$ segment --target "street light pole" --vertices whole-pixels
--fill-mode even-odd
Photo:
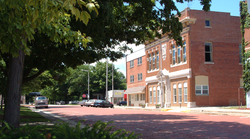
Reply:
[[[88,97],[87,95],[88,101],[90,96],[89,91],[89,70],[81,70],[87,72],[88,72]]]

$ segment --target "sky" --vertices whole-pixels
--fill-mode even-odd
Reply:
[[[212,0],[210,9],[211,11],[222,12],[227,12],[231,14],[231,16],[238,16],[240,15],[239,8],[239,4],[241,0]],[[179,11],[183,11],[184,9],[188,7],[191,9],[198,10],[202,10],[202,6],[200,5],[200,1],[198,0],[193,0],[193,2],[177,3],[176,5],[179,10]],[[125,76],[126,78],[126,63],[125,58],[120,58],[122,59],[118,59],[115,63],[114,61],[115,68],[118,68]],[[133,49],[134,52],[143,48],[145,46],[143,45],[136,46],[134,45],[130,45]],[[126,52],[125,54],[130,54],[130,52]],[[103,62],[107,60],[101,60]],[[94,65],[93,63],[92,65]]]

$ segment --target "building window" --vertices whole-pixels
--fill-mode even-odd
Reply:
[[[130,68],[134,67],[134,60],[133,60],[131,61],[130,62]]]
[[[159,69],[159,52],[157,50],[157,59],[155,60],[157,60],[156,64],[156,68]]]
[[[151,105],[152,103],[152,89],[151,86],[149,90],[150,90],[149,97],[149,101]]]
[[[206,42],[205,45],[205,62],[212,62],[212,43],[210,43]]]
[[[182,84],[180,82],[178,85],[178,91],[179,103],[182,103]]]
[[[140,94],[141,98],[140,96],[141,100],[141,101],[145,100],[145,94]]]
[[[173,87],[173,102],[176,103],[177,101],[176,88],[176,84],[174,84]]]
[[[208,95],[209,93],[208,86],[206,85],[196,85],[195,88],[196,95]]]
[[[134,81],[134,75],[131,75],[130,78],[130,83],[133,83]]]
[[[205,20],[205,25],[206,27],[210,27],[211,25],[210,24],[210,20]]]
[[[160,103],[161,102],[160,95],[160,87],[158,85],[157,90],[157,102]]]
[[[134,95],[136,96],[136,101],[139,101],[139,94]]]
[[[142,81],[142,73],[139,73],[138,76],[138,81]]]
[[[180,63],[181,61],[181,46],[178,46],[177,51],[177,63]]]
[[[176,62],[175,55],[175,45],[173,45],[172,48],[172,64],[173,66]]]
[[[137,65],[141,65],[142,63],[142,57],[141,57],[137,59]]]
[[[155,105],[156,103],[156,87],[153,87],[153,101]]]
[[[187,85],[187,83],[184,83],[184,103],[187,103],[188,99]]]
[[[239,62],[242,63],[242,45],[240,43],[239,48]]]
[[[183,53],[182,59],[183,57],[183,62],[186,62],[186,42],[184,42],[183,45],[183,52],[182,55]]]
[[[153,53],[153,63],[152,61],[153,65],[153,71],[155,68],[155,53]]]
[[[151,55],[149,53],[149,71],[151,71]]]

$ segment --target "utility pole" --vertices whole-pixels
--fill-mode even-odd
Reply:
[[[114,77],[113,79],[114,73],[114,66],[112,62],[112,94],[113,104],[114,102]],[[112,103],[112,100],[111,101]]]
[[[104,100],[108,100],[108,57],[106,60],[106,99]]]

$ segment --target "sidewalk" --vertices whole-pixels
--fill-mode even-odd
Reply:
[[[225,115],[242,116],[246,116],[250,117],[250,109],[239,109],[239,107],[235,107],[235,109],[231,109],[233,108],[229,106],[227,107],[197,107],[193,108],[181,107],[162,108],[149,107],[143,108],[139,107],[123,106],[115,106],[115,108],[120,109],[140,110],[154,111],[158,111],[175,112],[180,112],[191,113],[202,114],[219,115]]]

